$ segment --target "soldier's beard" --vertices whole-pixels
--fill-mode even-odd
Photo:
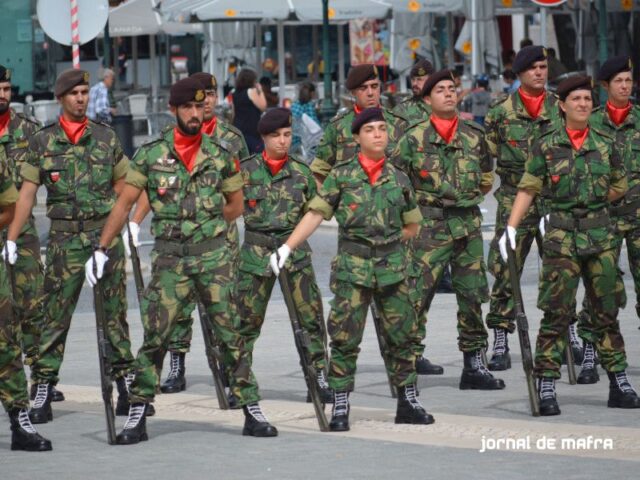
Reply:
[[[9,102],[5,100],[0,100],[0,115],[6,113],[9,109]]]
[[[196,135],[200,131],[202,124],[199,120],[197,126],[190,126],[186,123],[182,121],[181,117],[176,116],[177,122],[177,124],[179,128],[184,134],[189,135]]]

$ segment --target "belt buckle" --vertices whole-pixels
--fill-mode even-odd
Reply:
[[[188,245],[186,244],[182,244],[181,247],[181,256],[185,257],[188,256],[189,256],[188,247]]]
[[[81,219],[79,220],[78,221],[78,232],[83,232],[84,230],[84,221],[85,220]]]

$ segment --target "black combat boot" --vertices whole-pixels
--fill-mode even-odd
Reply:
[[[477,350],[473,352],[463,352],[464,358],[464,366],[459,386],[461,390],[473,389],[484,390],[498,390],[506,388],[503,380],[495,378],[484,365],[482,350]]]
[[[324,370],[318,369],[316,372],[316,379],[322,403],[331,403],[333,400],[333,392],[329,386],[326,377]],[[310,393],[308,391],[307,396],[306,402],[310,403],[312,402]]]
[[[129,408],[128,417],[123,429],[116,437],[116,443],[120,445],[125,445],[136,444],[142,441],[148,441],[148,436],[146,430],[146,409],[148,404],[144,403],[132,403]]]
[[[246,436],[263,437],[274,437],[278,435],[277,429],[269,423],[267,419],[264,415],[258,403],[256,402],[244,406],[243,409],[245,417],[245,422],[242,435]]]
[[[430,362],[425,356],[420,356],[416,358],[415,366],[416,368],[416,373],[420,375],[441,375],[445,372],[442,366]]]
[[[33,426],[30,420],[28,410],[24,409],[14,408],[9,413],[12,435],[11,446],[11,450],[38,451],[48,451],[52,450],[52,446],[51,442],[40,435]]]
[[[118,395],[115,412],[117,416],[128,416],[130,408],[130,404],[128,398],[130,391],[130,387],[136,375],[132,373],[128,373],[123,376],[116,379],[116,384]],[[155,415],[155,409],[152,403],[148,403],[146,410],[146,416],[150,417]]]
[[[160,387],[162,393],[178,393],[186,389],[185,368],[185,353],[170,352],[170,370],[167,378]]]
[[[494,328],[494,337],[493,354],[491,359],[488,363],[488,369],[492,371],[503,371],[511,368],[511,361],[508,343],[508,330],[501,328]]]
[[[555,378],[543,377],[538,380],[539,407],[541,416],[548,416],[559,415],[561,412],[556,398],[555,383]]]
[[[576,364],[582,364],[583,360],[584,353],[583,344],[580,338],[577,333],[576,323],[574,323],[569,326],[569,337],[570,345],[575,365]]]
[[[424,407],[420,403],[417,398],[417,386],[414,384],[403,387],[398,387],[398,391],[397,408],[395,420],[395,424],[418,424],[427,425],[435,422],[434,417],[425,411]]]
[[[61,402],[65,400],[65,397],[62,391],[57,390],[56,386],[52,386],[51,395],[52,402]],[[33,401],[35,400],[36,392],[37,388],[35,383],[31,385],[30,394],[30,400]]]
[[[595,347],[593,343],[585,342],[584,347],[584,351],[581,370],[577,379],[577,384],[596,384],[599,380],[599,376],[595,362]]]
[[[29,413],[31,422],[35,424],[43,424],[53,420],[51,405],[52,398],[51,397],[51,385],[46,383],[41,383],[36,385],[36,393],[32,407]]]
[[[609,394],[608,402],[607,406],[611,408],[622,408],[627,409],[636,408],[640,408],[640,399],[632,387],[628,379],[625,371],[619,372],[608,372],[608,376],[610,381]]]
[[[349,397],[349,392],[334,392],[334,402],[332,412],[332,417],[330,423],[330,431],[350,431],[349,422],[349,414],[350,410]]]

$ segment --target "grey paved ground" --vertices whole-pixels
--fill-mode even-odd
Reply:
[[[111,447],[107,445],[98,385],[94,321],[89,292],[86,288],[71,327],[59,386],[68,400],[54,405],[54,422],[40,427],[40,431],[54,442],[54,452],[42,454],[10,453],[7,417],[0,417],[0,479],[46,478],[54,475],[64,479],[154,478],[286,479],[443,478],[545,478],[636,478],[640,453],[640,412],[606,409],[607,381],[588,386],[569,386],[565,374],[558,386],[562,416],[535,420],[529,414],[517,340],[512,336],[513,369],[501,375],[508,387],[502,392],[460,392],[457,387],[463,359],[456,348],[455,299],[452,295],[437,295],[429,319],[427,349],[430,358],[445,366],[444,376],[420,378],[421,400],[436,419],[436,424],[426,427],[393,425],[394,401],[389,398],[385,375],[371,324],[367,327],[359,361],[356,391],[352,398],[352,431],[345,434],[319,433],[311,405],[304,403],[305,391],[281,294],[276,291],[255,354],[255,370],[264,399],[263,406],[270,419],[280,430],[280,437],[270,440],[241,437],[242,413],[235,411],[225,412],[218,409],[199,330],[195,331],[192,351],[187,358],[188,391],[175,395],[159,395],[156,400],[157,416],[148,421],[149,441],[133,447]],[[633,307],[635,298],[631,283],[626,279],[630,305],[620,316],[631,366],[629,371],[636,385],[640,385],[639,323]],[[329,262],[335,250],[335,230],[323,227],[313,238],[314,262],[327,307],[330,296],[328,289]],[[523,276],[523,290],[531,324],[532,341],[538,328],[540,314],[535,307],[538,267],[534,251]],[[532,447],[517,451],[500,450],[480,453],[484,439],[529,439]],[[129,316],[134,349],[140,346],[142,334],[134,291],[130,287]],[[612,448],[561,448],[561,439],[585,439],[611,439]],[[559,442],[555,450],[536,449],[536,442],[545,437]],[[491,198],[486,201],[486,221],[492,222],[496,205]]]

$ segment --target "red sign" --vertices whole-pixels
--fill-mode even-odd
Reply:
[[[546,7],[553,7],[561,5],[561,4],[566,2],[566,0],[530,0],[534,3],[541,6]]]

